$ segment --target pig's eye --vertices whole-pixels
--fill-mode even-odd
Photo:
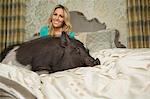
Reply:
[[[75,53],[80,54],[80,48],[76,47],[75,46],[74,51]]]

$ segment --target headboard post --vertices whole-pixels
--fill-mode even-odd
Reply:
[[[119,48],[126,48],[126,46],[122,44],[121,43],[119,40],[120,34],[118,30],[116,29],[115,28],[116,33],[115,31],[115,37],[114,42],[116,47]]]

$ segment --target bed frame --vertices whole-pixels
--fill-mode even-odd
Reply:
[[[99,20],[95,18],[94,18],[90,20],[87,19],[84,15],[84,14],[78,11],[70,11],[71,18],[71,22],[73,29],[71,29],[75,32],[92,32],[100,30],[105,30],[106,28],[106,27],[105,23],[103,23],[99,22]],[[119,40],[120,34],[118,30],[116,28],[115,32],[116,31],[114,42],[116,47],[119,48],[126,48],[126,46],[122,44],[121,43]]]

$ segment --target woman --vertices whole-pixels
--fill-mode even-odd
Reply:
[[[57,37],[61,36],[62,31],[66,32],[66,34],[67,32],[70,38],[74,38],[74,32],[71,32],[72,27],[70,21],[70,16],[69,11],[65,6],[61,5],[58,5],[53,9],[48,21],[48,27],[42,27],[40,30],[40,35],[41,37],[47,35],[47,34],[51,36]],[[47,32],[49,33],[46,33]]]

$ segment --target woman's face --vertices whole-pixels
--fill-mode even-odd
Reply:
[[[52,24],[54,28],[62,28],[62,27],[64,23],[64,12],[62,8],[57,8],[54,12],[52,18]]]

